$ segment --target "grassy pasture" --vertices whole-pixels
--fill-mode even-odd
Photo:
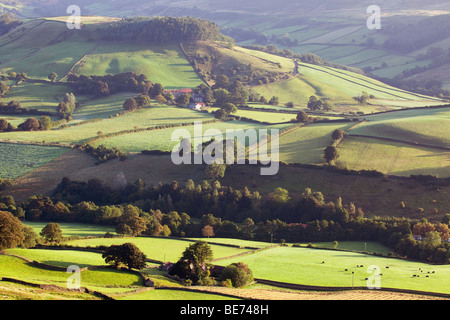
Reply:
[[[288,133],[280,138],[280,161],[291,163],[301,163],[305,164],[309,163],[316,164],[324,163],[323,157],[324,149],[329,145],[333,143],[333,139],[331,137],[332,132],[337,129],[345,130],[353,125],[352,123],[327,123],[323,124],[313,124],[305,126]]]
[[[0,138],[21,141],[36,141],[57,142],[71,144],[79,143],[87,139],[97,137],[99,130],[104,134],[136,129],[134,127],[143,128],[155,127],[161,125],[187,123],[213,119],[213,115],[197,112],[184,108],[180,108],[164,106],[154,106],[146,108],[120,116],[98,122],[84,124],[80,126],[70,126],[67,128],[59,130],[26,132],[10,132],[1,134]],[[86,108],[97,108],[97,105],[86,105]],[[83,106],[80,111],[82,117],[83,111]],[[100,103],[99,108],[103,107]]]
[[[202,142],[211,139],[214,134],[210,130],[220,130],[221,136],[225,136],[226,130],[245,130],[253,129],[257,131],[261,129],[268,129],[269,134],[271,129],[284,129],[292,124],[286,124],[276,125],[268,127],[263,125],[245,122],[243,121],[233,121],[231,122],[222,122],[202,125],[202,135],[197,135],[194,126],[188,126],[177,128],[171,128],[151,131],[147,131],[127,134],[105,139],[95,143],[96,146],[102,144],[109,147],[115,146],[124,151],[133,153],[140,152],[143,150],[154,150],[171,151],[179,142],[178,137],[174,137],[175,141],[172,141],[172,134],[174,134],[176,129],[186,130],[186,134],[191,137],[191,143],[195,144],[195,142],[203,138]]]
[[[22,108],[37,109],[40,111],[55,112],[58,105],[63,100],[66,93],[73,92],[69,86],[61,85],[56,85],[40,83],[24,82],[19,85],[11,89],[2,100],[3,102],[16,101],[20,102]],[[85,97],[77,97],[78,100],[84,101]]]
[[[360,170],[362,169],[375,170],[388,174],[403,176],[422,174],[427,174],[436,175],[440,177],[450,177],[450,152],[428,148],[411,146],[400,143],[385,141],[379,139],[354,137],[348,136],[341,145],[339,151],[340,156],[338,160],[345,164],[349,169]]]
[[[40,146],[26,145],[10,144],[0,143],[0,178],[15,179],[44,165],[68,151],[68,149],[63,148]]]
[[[121,244],[128,242],[134,243],[136,246],[146,254],[148,258],[161,261],[167,261],[176,262],[180,258],[182,253],[185,249],[187,247],[194,242],[182,240],[163,238],[142,238],[138,237],[136,238],[104,238],[88,239],[68,241],[66,243],[70,245],[86,247],[89,246],[108,245],[106,246]],[[217,245],[211,245],[215,259],[229,256],[245,252],[249,250]]]
[[[368,121],[358,126],[349,133],[379,137],[396,139],[413,143],[419,143],[434,146],[450,147],[450,108],[438,108],[434,109],[408,110],[365,117]]]
[[[115,233],[115,228],[113,227],[97,225],[90,225],[74,223],[59,223],[64,237],[78,236],[83,237],[94,237],[103,236],[106,232]],[[38,234],[48,224],[45,222],[31,222],[27,221],[22,224],[32,227],[34,231]]]
[[[65,287],[68,279],[70,275],[62,271],[52,271],[34,267],[20,258],[10,256],[0,255],[0,274],[5,277],[9,277],[34,283],[45,284],[52,284]],[[120,292],[143,285],[143,281],[138,275],[122,271],[111,269],[101,269],[97,270],[90,270],[82,272],[81,277],[81,286],[106,292]]]
[[[444,293],[450,293],[450,269],[448,265],[438,266],[389,258],[378,257],[358,253],[304,248],[278,247],[242,257],[221,261],[217,264],[225,266],[233,262],[241,261],[247,264],[253,272],[255,278],[259,278],[292,283],[325,286],[339,286],[352,287],[352,273],[354,271],[353,286],[366,286],[367,282],[365,279],[371,276],[373,272],[368,272],[368,267],[373,265],[379,267],[382,274],[381,279],[381,287],[397,288],[428,291]],[[420,272],[419,267],[425,272],[436,271],[427,278]],[[414,274],[420,274],[421,278],[413,278]],[[359,269],[356,265],[363,265]]]
[[[10,249],[6,252],[23,257],[24,257],[30,260],[39,262],[54,266],[63,267],[68,267],[72,265],[76,265],[81,268],[85,267],[94,266],[106,265],[105,260],[103,259],[101,254],[96,253],[79,251],[67,250],[54,250],[32,249]]]
[[[78,66],[74,69],[74,73],[82,75],[99,75],[116,74],[124,72],[133,71],[139,74],[146,74],[153,83],[160,83],[167,89],[189,88],[197,86],[204,82],[197,75],[177,45],[166,45],[162,46],[134,43],[123,42],[117,43],[113,42],[111,43],[102,43],[86,56]]]

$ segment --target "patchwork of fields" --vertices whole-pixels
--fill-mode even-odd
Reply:
[[[362,253],[358,251],[376,252],[387,255],[388,249],[375,243],[341,242],[338,250],[286,246],[270,247],[271,243],[229,239],[213,238],[209,240],[215,258],[229,258],[216,263],[225,266],[233,262],[241,261],[247,264],[253,272],[255,278],[295,284],[319,286],[365,287],[372,271],[368,266],[378,267],[381,273],[381,288],[393,288],[441,293],[450,293],[449,266],[436,266]],[[143,280],[138,275],[125,270],[105,269],[91,269],[92,267],[105,265],[101,254],[74,250],[22,249],[8,249],[7,253],[49,265],[66,268],[72,265],[91,268],[81,272],[81,285],[90,289],[99,291],[117,299],[147,300],[170,299],[174,300],[195,299],[209,300],[226,299],[238,299],[266,294],[271,290],[283,295],[283,289],[259,284],[235,291],[227,288],[207,288],[199,287],[200,292],[179,290],[180,284],[164,276],[164,272],[158,270],[151,264],[141,272],[155,282],[156,290],[145,290]],[[91,247],[131,242],[137,245],[149,258],[164,261],[176,261],[187,246],[197,239],[183,240],[160,238],[100,238],[66,241],[65,244],[74,246]],[[51,284],[65,288],[68,277],[66,272],[41,269],[38,273],[35,266],[15,256],[0,255],[0,270],[3,277],[9,277],[37,284]],[[105,227],[63,224],[64,235],[81,235],[105,232]],[[0,282],[0,292],[11,294],[20,285],[14,285],[7,282]],[[295,299],[314,298],[311,293],[307,295],[301,290],[290,289],[288,293]],[[334,245],[330,243],[316,243],[317,248],[326,248]],[[66,293],[70,299],[84,299],[82,295],[73,297]],[[371,294],[358,291],[360,297]],[[42,225],[29,224],[38,230]],[[240,253],[247,253],[247,255],[231,258]],[[260,252],[252,251],[257,248],[266,248]],[[32,294],[24,289],[21,295]],[[418,274],[423,275],[417,279],[412,276]],[[157,290],[162,287],[172,290]],[[216,296],[217,292],[227,296]],[[409,295],[413,300],[415,295]],[[425,298],[421,295],[415,298]]]

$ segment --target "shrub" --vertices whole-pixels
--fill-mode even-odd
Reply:
[[[247,285],[253,281],[253,274],[246,264],[241,262],[239,263],[234,263],[226,267],[222,272],[220,276],[220,281],[222,282],[226,281],[230,281],[233,287],[239,288]]]

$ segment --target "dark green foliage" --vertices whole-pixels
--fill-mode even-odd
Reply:
[[[240,262],[238,263],[234,263],[228,266],[221,272],[219,280],[222,281],[226,281],[227,279],[231,279],[232,286],[238,288],[243,287],[253,282],[253,275],[251,271],[246,264]]]
[[[144,74],[139,75],[133,72],[126,72],[115,75],[97,76],[81,76],[71,75],[68,79],[75,91],[80,94],[89,94],[99,98],[121,92],[137,92],[147,94],[153,85]]]
[[[113,159],[117,159],[126,160],[127,156],[126,153],[125,153],[114,147],[112,148],[108,148],[103,145],[100,145],[96,148],[88,144],[86,145],[78,145],[77,148],[82,151],[84,151],[91,155],[97,160],[97,164],[100,164]]]
[[[220,29],[215,23],[205,20],[187,17],[173,18],[175,17],[159,17],[153,18],[139,17],[127,18],[113,24],[104,30],[102,30],[102,36],[104,40],[114,41],[135,40],[144,41],[148,43],[160,43],[201,40],[204,41],[210,40],[214,41],[221,40],[225,40],[224,36],[220,34]]]
[[[49,223],[44,227],[40,233],[40,234],[45,240],[49,242],[53,242],[57,243],[61,242],[63,235],[60,225],[57,223]]]
[[[5,14],[0,15],[0,35],[6,34],[7,33],[12,29],[17,27],[23,24],[23,22],[19,21],[13,14],[9,13],[5,13]]]
[[[22,229],[23,227],[21,222],[9,212],[0,211],[0,251],[4,249],[14,248],[22,243],[24,239],[23,231]]]
[[[121,245],[113,245],[106,249],[105,253],[101,256],[105,259],[106,264],[107,263],[113,264],[117,269],[120,265],[124,265],[131,269],[141,269],[145,268],[146,264],[146,256],[138,247],[131,243],[126,243]]]
[[[308,121],[309,117],[306,112],[302,111],[300,111],[297,115],[296,119],[297,119],[298,122],[300,122],[304,123]]]
[[[184,279],[190,279],[194,284],[204,280],[209,277],[208,266],[208,262],[213,259],[213,253],[210,247],[206,242],[202,241],[198,241],[193,244],[189,245],[185,250],[179,260],[174,267],[170,271],[170,275],[176,275]]]

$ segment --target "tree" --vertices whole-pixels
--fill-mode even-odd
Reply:
[[[213,163],[213,164],[206,166],[204,174],[205,178],[211,181],[215,181],[224,177],[226,169],[226,165],[224,164]]]
[[[188,105],[190,101],[191,96],[188,94],[183,94],[179,96],[175,99],[175,101],[176,105],[180,107]]]
[[[367,92],[363,91],[360,96],[359,96],[354,99],[357,100],[358,104],[362,105],[366,105],[370,99],[370,95]]]
[[[230,103],[226,103],[221,107],[222,111],[223,109],[227,114],[236,113],[238,109],[237,108],[234,104]]]
[[[336,129],[332,134],[332,135],[333,140],[340,140],[344,137],[345,133],[341,130],[340,129]]]
[[[225,120],[227,118],[228,114],[224,109],[219,109],[214,112],[214,114],[215,118],[221,120]]]
[[[306,112],[302,111],[300,111],[297,115],[296,119],[297,119],[298,122],[302,122],[303,123],[307,122],[309,117],[308,116]]]
[[[138,96],[135,100],[137,104],[138,109],[139,108],[143,107],[148,106],[151,104],[151,98],[147,95],[143,95],[145,94]],[[155,97],[162,97],[163,99],[162,95],[158,95]]]
[[[170,274],[173,275],[177,275],[185,279],[189,279],[195,283],[208,277],[209,273],[207,270],[207,263],[213,259],[213,253],[210,246],[206,242],[202,241],[197,241],[186,248],[181,257],[173,268],[171,269]]]
[[[62,241],[63,233],[59,224],[57,223],[49,223],[41,230],[40,234],[46,241],[50,242],[54,242],[58,243]]]
[[[204,226],[202,230],[202,234],[204,237],[208,237],[209,238],[214,236],[215,235],[214,232],[214,228],[212,226],[208,225],[207,225],[205,226]]]
[[[327,146],[324,152],[324,158],[326,162],[330,164],[331,162],[335,161],[338,157],[338,152],[336,147],[332,146]]]
[[[322,105],[322,109],[325,111],[330,111],[334,110],[334,106],[333,103],[332,103],[328,101],[324,101]]]
[[[218,76],[217,76],[215,84],[212,87],[213,90],[221,88],[221,89],[225,89],[228,90],[230,86],[230,82],[228,77],[225,75],[220,75]]]
[[[23,229],[24,239],[20,246],[22,248],[30,248],[35,247],[39,240],[39,238],[38,234],[35,233],[33,228],[29,226],[23,226]]]
[[[62,119],[67,119],[71,117],[77,105],[76,96],[72,93],[66,93],[64,98],[63,100],[58,106],[56,110],[58,114],[58,116]]]
[[[133,98],[129,98],[124,102],[123,107],[126,111],[134,111],[138,109],[138,105],[135,99]]]
[[[234,263],[224,268],[220,275],[219,281],[220,280],[225,282],[228,278],[231,282],[233,287],[239,288],[247,285],[253,282],[253,274],[246,264],[241,262],[237,263]]]
[[[269,104],[272,105],[278,105],[279,103],[279,98],[275,96],[274,96],[269,100]]]
[[[316,96],[312,95],[312,97],[311,95],[307,104],[307,108],[312,111],[320,110],[322,102]]]
[[[53,123],[49,116],[41,116],[39,120],[38,119],[39,125],[39,130],[44,131],[50,130],[53,126]]]
[[[56,78],[57,80],[58,75],[54,72],[53,72],[48,75],[48,79],[52,81],[50,82],[55,82]]]
[[[39,130],[40,126],[39,121],[35,118],[29,118],[23,123],[18,126],[18,129],[21,131],[35,131]]]
[[[23,226],[19,219],[13,216],[10,212],[0,211],[0,250],[8,249],[10,248],[14,248],[23,243],[25,237],[23,233]]]
[[[159,83],[155,83],[152,87],[149,92],[149,96],[152,98],[154,98],[159,95],[164,95],[164,87]]]
[[[105,253],[102,256],[105,260],[106,263],[113,264],[117,269],[122,264],[126,266],[130,269],[134,268],[137,269],[141,269],[145,268],[147,256],[135,245],[131,243],[126,243],[121,245],[113,245],[106,249]]]

